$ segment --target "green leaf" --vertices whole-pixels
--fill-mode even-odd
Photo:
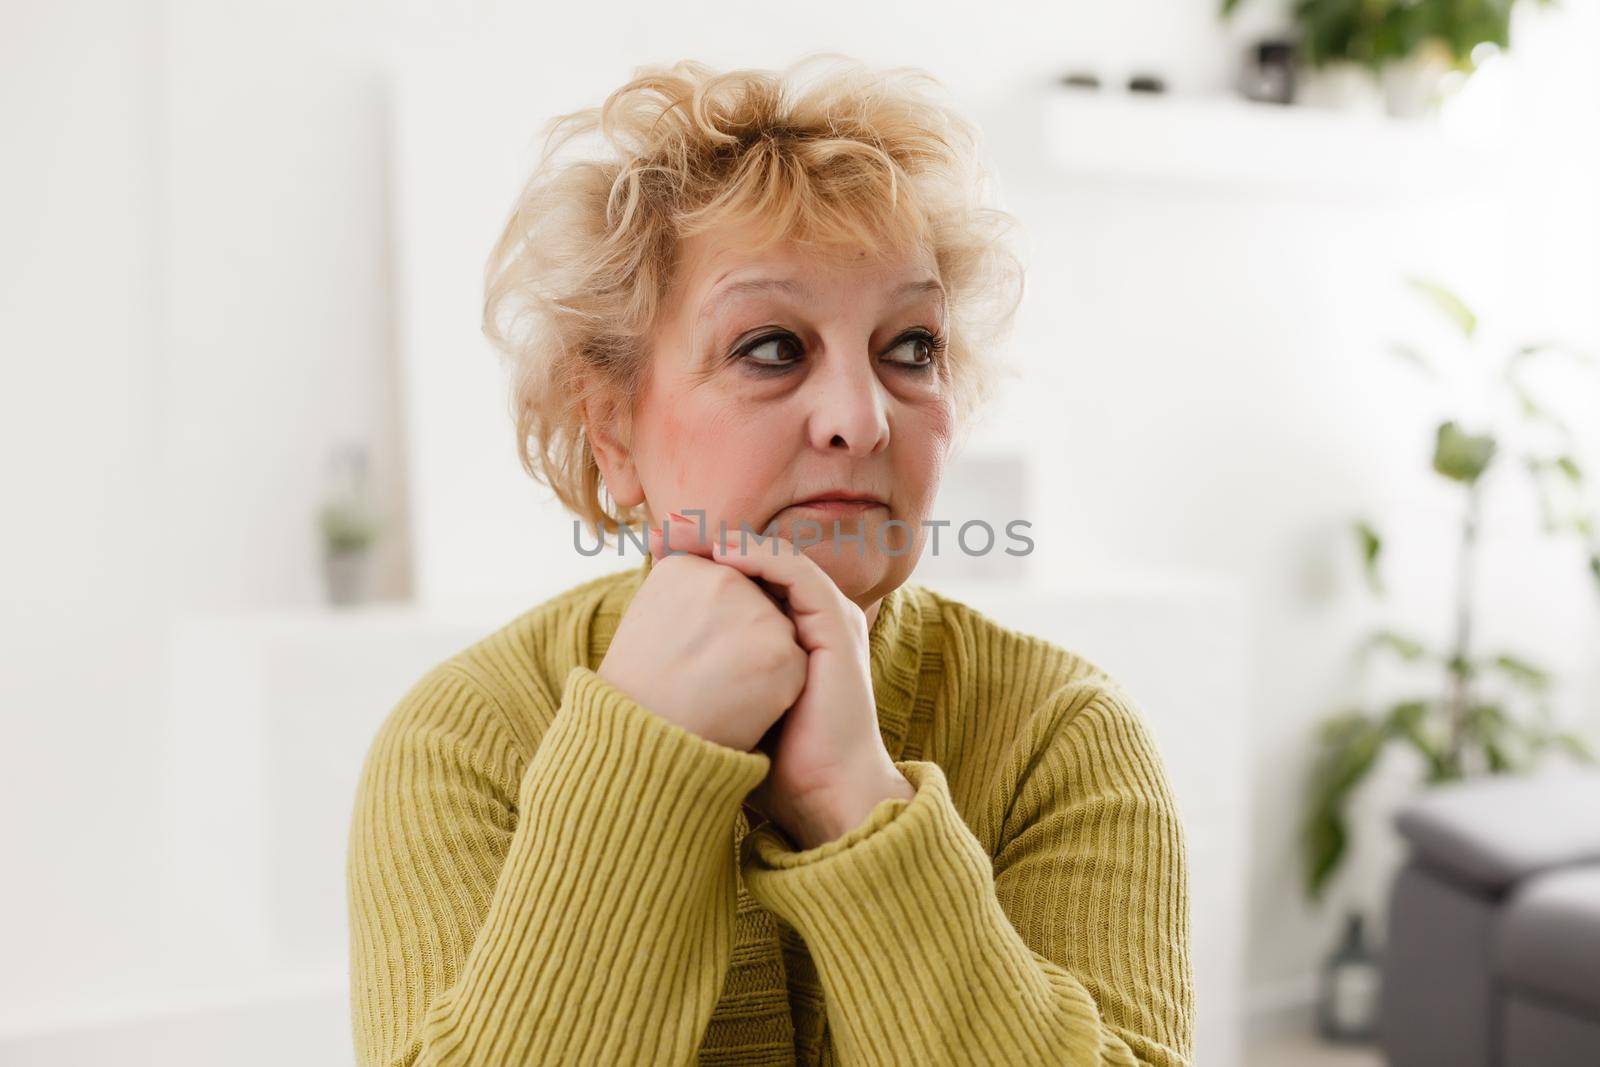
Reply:
[[[1314,899],[1319,899],[1328,881],[1338,866],[1346,849],[1348,836],[1345,826],[1345,808],[1351,793],[1369,774],[1389,735],[1384,726],[1359,713],[1350,713],[1325,721],[1320,729],[1322,744],[1310,777],[1310,805],[1301,831],[1307,892]]]
[[[1564,733],[1553,736],[1552,740],[1555,745],[1562,748],[1575,758],[1586,763],[1596,763],[1596,757],[1593,751],[1585,739],[1577,735],[1569,733]]]
[[[1424,760],[1427,766],[1427,781],[1431,784],[1446,780],[1452,776],[1443,742],[1431,735],[1427,728],[1427,714],[1431,705],[1424,701],[1409,701],[1397,705],[1391,709],[1384,725],[1390,735],[1405,740]]]
[[[1496,774],[1516,772],[1521,769],[1521,765],[1499,742],[1489,741],[1484,743],[1484,749],[1488,765],[1489,771]]]
[[[1508,728],[1510,721],[1503,707],[1497,704],[1479,703],[1468,708],[1465,721],[1468,731],[1480,737],[1499,736]]]
[[[1325,718],[1317,726],[1318,741],[1324,752],[1343,745],[1369,727],[1369,721],[1366,715],[1358,710],[1352,710]]]
[[[1564,419],[1537,402],[1525,386],[1509,373],[1505,377],[1508,388],[1516,399],[1522,416],[1530,422],[1542,422],[1553,428],[1564,438],[1570,438],[1572,434],[1571,428]]]
[[[1432,467],[1439,473],[1454,480],[1469,484],[1476,482],[1495,456],[1496,442],[1492,436],[1467,434],[1452,420],[1438,426]]]
[[[1515,724],[1501,706],[1493,704],[1477,704],[1469,708],[1464,723],[1466,736],[1482,748],[1490,773],[1505,773],[1521,769],[1522,762],[1510,745],[1518,732]]]
[[[1335,872],[1347,848],[1348,835],[1342,811],[1331,805],[1314,810],[1303,831],[1306,869],[1306,890],[1313,900],[1320,900],[1327,883]]]
[[[1540,490],[1545,488],[1544,478],[1552,471],[1575,485],[1581,485],[1583,480],[1582,470],[1574,458],[1568,455],[1549,457],[1528,453],[1523,456],[1524,465]]]
[[[1391,630],[1384,630],[1376,633],[1368,640],[1369,647],[1390,649],[1406,661],[1414,661],[1424,658],[1427,654],[1426,647],[1416,639]]]
[[[1364,576],[1369,587],[1376,593],[1382,594],[1383,590],[1382,578],[1378,567],[1383,545],[1382,538],[1371,524],[1364,520],[1359,520],[1352,524],[1358,540]]]
[[[1471,338],[1476,330],[1477,317],[1460,297],[1453,292],[1438,284],[1424,279],[1414,277],[1407,280],[1413,289],[1428,299],[1434,307],[1452,321],[1465,337]]]
[[[1415,700],[1400,703],[1391,708],[1385,721],[1386,728],[1392,733],[1409,733],[1419,728],[1425,720],[1429,704],[1425,701]]]
[[[1551,684],[1551,678],[1547,671],[1511,654],[1502,653],[1486,661],[1484,665],[1502,672],[1513,682],[1530,690],[1544,690]]]

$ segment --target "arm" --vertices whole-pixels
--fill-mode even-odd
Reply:
[[[446,663],[422,678],[385,722],[368,756],[358,788],[348,854],[353,1028],[362,1065],[607,1063],[612,1064],[692,1064],[729,965],[736,887],[733,824],[742,799],[765,775],[769,757],[712,743],[646,710],[586,668],[575,666],[566,679],[560,707],[519,778],[510,731],[498,707],[468,675]]]
[[[943,770],[931,761],[895,761],[915,789],[913,799],[887,798],[857,827],[836,840],[796,853],[768,827],[746,837],[742,861],[750,894],[800,931],[818,965],[839,1062],[851,1065],[910,1064],[1188,1065],[1192,1040],[1192,1003],[1185,862],[1181,829],[1157,754],[1136,715],[1117,691],[1079,684],[1067,687],[1024,740],[1033,753],[1001,829],[1001,844],[992,862],[953,805]]]

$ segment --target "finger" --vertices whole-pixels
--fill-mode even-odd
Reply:
[[[713,534],[709,529],[702,535],[699,521],[670,513],[660,526],[649,526],[649,548],[654,561],[658,561],[670,552],[674,554],[694,554],[710,559],[712,555]]]
[[[713,560],[716,535],[707,525],[702,535],[702,525],[698,518],[688,517],[670,512],[660,527],[649,527],[648,545],[653,559],[658,562],[669,550],[676,554],[690,553]],[[787,599],[781,590],[764,580],[756,579],[755,583],[775,606],[787,612]]]
[[[716,544],[713,559],[770,586],[785,599],[803,648],[808,652],[830,645],[841,636],[847,610],[860,610],[844,597],[829,575],[783,537],[761,538],[759,545],[742,552],[738,537]]]
[[[701,538],[698,521],[670,513],[660,527],[648,527],[647,544],[653,560],[658,563],[670,550],[672,554],[693,554],[714,561],[713,545],[715,539],[709,530]],[[787,614],[788,606],[786,597],[769,583],[757,578],[754,583],[775,607]]]

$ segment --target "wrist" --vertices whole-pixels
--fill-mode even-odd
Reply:
[[[813,810],[797,814],[796,825],[791,835],[802,850],[810,849],[839,838],[864,823],[877,805],[888,799],[913,799],[916,790],[899,770],[890,763],[869,776],[853,776],[838,788],[823,792]]]

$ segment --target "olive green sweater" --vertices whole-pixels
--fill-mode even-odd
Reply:
[[[886,595],[870,631],[871,670],[882,737],[916,795],[886,800],[843,837],[800,851],[771,823],[748,824],[744,796],[764,778],[770,757],[713,743],[659,717],[603,681],[594,671],[651,561],[568,589],[424,673],[387,716],[369,750],[355,800],[348,855],[353,1035],[360,1064],[851,1065],[1189,1064],[1193,1004],[1184,837],[1161,761],[1134,702],[1103,672],[1082,658],[914,583]]]

